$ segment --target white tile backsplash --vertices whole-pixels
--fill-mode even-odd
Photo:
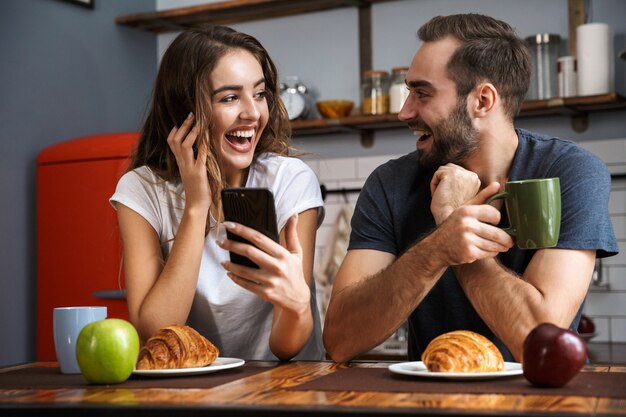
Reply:
[[[608,167],[615,166],[622,166],[626,164],[626,142],[622,139],[610,139],[606,140],[598,140],[579,142],[579,145],[593,153],[602,159]]]
[[[596,324],[596,328],[599,335],[593,341],[626,342],[626,178],[617,178],[612,181],[612,189],[609,201],[609,213],[611,214],[613,227],[620,251],[616,256],[602,259],[603,279],[610,284],[607,289],[590,292],[587,297],[585,312],[591,316]],[[626,172],[626,140],[621,139],[613,140],[600,140],[581,143],[581,145],[600,157],[607,165],[611,174],[622,174]]]
[[[612,224],[616,239],[626,241],[626,215],[612,215]]]
[[[611,338],[613,342],[626,342],[626,316],[622,317],[611,317]]]
[[[605,281],[610,284],[609,288],[595,288],[587,296],[585,311],[595,322],[598,335],[592,341],[597,342],[626,342],[626,179],[618,179],[613,182],[609,205],[609,211],[612,216],[613,226],[620,250],[619,255],[601,260]],[[321,183],[329,189],[351,188],[361,188],[365,180],[376,167],[391,159],[395,159],[401,155],[374,156],[350,158],[304,159],[316,173]],[[612,173],[626,173],[626,140],[598,140],[580,144],[604,160]],[[316,243],[316,263],[318,262],[325,247],[333,235],[332,231],[340,208],[345,198],[340,194],[330,194],[326,200],[326,217],[318,232]],[[346,198],[354,206],[359,193],[349,193]]]
[[[626,267],[622,266],[616,266],[614,267],[610,267],[605,269],[607,270],[605,274],[610,285],[610,289],[613,291],[626,291]]]
[[[356,158],[337,158],[335,159],[327,159],[319,161],[319,169],[318,178],[323,183],[327,181],[348,179],[352,180],[356,179]]]
[[[594,317],[590,316],[595,324],[597,337],[596,335],[592,340],[594,342],[606,342],[610,341],[611,334],[610,331],[610,321],[609,317]]]
[[[338,181],[337,183],[337,187],[339,188],[354,189],[359,189],[363,186],[364,182],[364,180],[360,179],[357,179],[353,180],[346,180]],[[350,193],[352,196],[357,195],[358,197],[358,193]]]
[[[613,316],[626,315],[624,308],[626,305],[626,292],[612,291],[605,292],[588,292],[586,310],[590,316],[598,315],[596,316]]]
[[[339,204],[329,204],[327,203],[325,207],[326,211],[326,217],[324,224],[329,226],[330,227],[334,226],[335,221],[340,210],[341,205]]]
[[[303,161],[313,170],[315,174],[318,178],[319,180],[320,174],[320,161],[317,159],[311,159],[303,158]]]
[[[318,252],[327,245],[327,243],[331,237],[333,228],[331,224],[324,224],[319,227],[316,236],[316,251]],[[316,252],[315,258],[315,262],[318,262],[320,258]]]
[[[399,158],[399,155],[389,155],[387,156],[363,157],[357,158],[357,174],[359,178],[367,178],[371,173],[374,169],[391,159]]]
[[[613,187],[609,201],[609,212],[611,215],[620,214],[626,214],[626,189],[616,188],[618,187]]]

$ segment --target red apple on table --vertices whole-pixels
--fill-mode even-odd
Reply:
[[[523,373],[527,380],[535,385],[547,387],[559,387],[564,385],[574,377],[582,368],[586,360],[586,344],[577,334],[567,329],[562,328],[550,323],[542,323],[533,329],[526,338],[523,345]]]
[[[579,334],[591,334],[595,333],[595,324],[592,319],[585,315],[581,315],[577,330]]]

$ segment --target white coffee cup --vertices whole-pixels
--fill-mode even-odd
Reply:
[[[105,319],[107,318],[107,307],[103,306],[80,306],[78,307],[61,307],[53,309],[53,326],[55,349],[61,372],[67,374],[72,374],[81,373],[79,366],[77,362],[75,349],[77,337],[84,326],[92,322]]]

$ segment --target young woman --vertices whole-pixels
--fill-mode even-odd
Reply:
[[[158,329],[169,324],[187,324],[199,331],[220,349],[222,356],[250,359],[322,359],[323,349],[312,274],[315,234],[324,214],[319,184],[313,172],[300,160],[289,156],[291,134],[287,116],[279,95],[276,69],[267,52],[255,38],[226,27],[211,26],[185,31],[176,38],[164,54],[156,80],[151,108],[143,128],[130,170],[120,180],[110,202],[116,207],[122,241],[129,316],[144,341]],[[223,221],[220,193],[224,187],[259,187],[271,189],[275,198],[280,244],[245,226]],[[259,266],[258,270],[229,262],[229,251],[246,256]],[[255,246],[227,240],[224,228],[252,242]]]

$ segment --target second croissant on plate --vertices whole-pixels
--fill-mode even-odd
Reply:
[[[219,354],[219,349],[207,339],[191,327],[178,325],[171,325],[160,329],[152,336],[140,350],[136,369],[141,370],[172,369],[204,367],[214,362]]]
[[[429,371],[434,372],[495,372],[504,370],[504,362],[501,354],[496,346],[488,339],[477,333],[464,330],[457,330],[440,335],[431,341],[422,354],[422,360]]]

